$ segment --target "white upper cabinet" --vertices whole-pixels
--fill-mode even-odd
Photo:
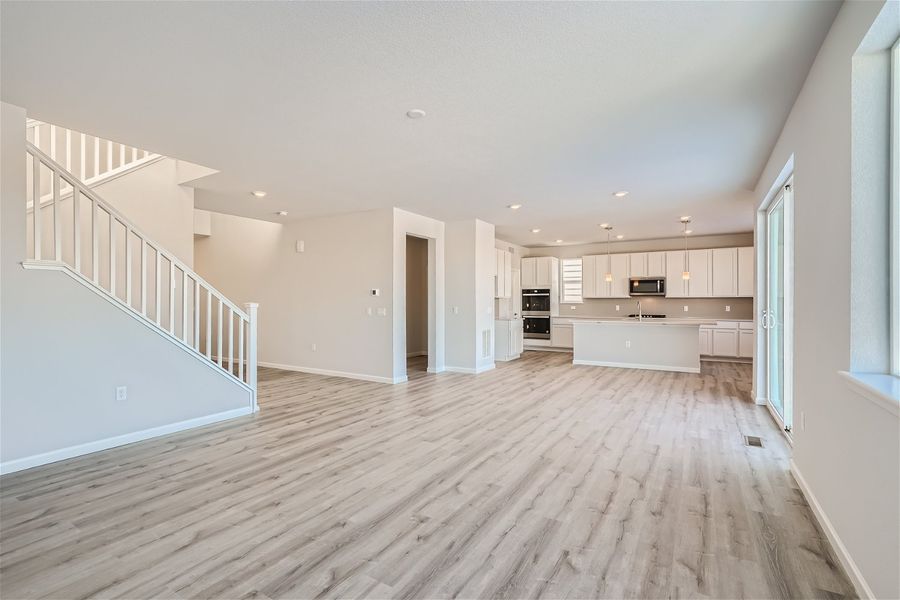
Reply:
[[[685,269],[685,255],[683,251],[668,251],[665,256],[666,268],[666,296],[676,298],[687,297],[687,282],[683,280],[682,274]]]
[[[554,281],[554,277],[558,280],[558,259],[554,257],[533,257],[529,258],[523,258],[521,262],[521,284],[523,289],[553,288],[557,287]]]
[[[614,254],[609,257],[610,263],[610,272],[612,275],[612,281],[609,285],[608,293],[608,297],[615,298],[626,298],[630,297],[629,292],[629,254]]]
[[[711,250],[705,249],[703,250],[688,250],[688,265],[690,273],[690,278],[687,282],[687,295],[690,297],[711,297],[712,285]]]
[[[721,297],[733,297],[737,296],[738,281],[738,248],[718,248],[711,250],[712,262],[712,296]]]
[[[651,252],[646,254],[647,259],[647,272],[646,276],[651,277],[666,277],[666,252]]]
[[[630,277],[644,277],[648,276],[648,253],[631,253],[629,261],[629,271]]]
[[[754,247],[742,247],[737,249],[737,295],[741,297],[753,297],[755,285],[754,278]]]
[[[599,297],[598,272],[598,255],[582,256],[582,298],[595,298]],[[602,281],[602,275],[599,280]]]

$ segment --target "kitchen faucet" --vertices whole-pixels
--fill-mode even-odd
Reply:
[[[638,313],[638,317],[639,321],[642,321],[642,313],[641,302],[639,299],[637,302]]]

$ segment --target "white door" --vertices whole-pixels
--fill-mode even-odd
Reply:
[[[790,431],[792,424],[792,406],[786,385],[785,337],[786,329],[786,290],[787,286],[786,273],[786,193],[789,194],[790,186],[785,188],[766,210],[766,278],[767,294],[764,300],[763,323],[766,334],[767,359],[766,364],[767,398],[768,404],[781,420],[786,431]]]

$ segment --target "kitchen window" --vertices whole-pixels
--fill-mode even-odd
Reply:
[[[574,259],[560,259],[561,280],[560,293],[560,301],[563,303],[583,303],[582,290],[582,258]]]

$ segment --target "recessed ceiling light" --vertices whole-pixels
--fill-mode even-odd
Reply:
[[[418,119],[423,117],[427,114],[424,110],[418,109],[412,109],[406,112],[406,116],[411,119]]]
[[[512,204],[507,207],[513,210],[517,210],[521,208],[523,206],[520,204]]]
[[[533,233],[538,233],[542,230],[539,228],[532,228],[531,231]]]
[[[609,224],[607,223],[602,223],[598,226],[605,229],[609,227]]]
[[[252,195],[258,198],[262,198],[266,196],[268,192],[262,191],[254,191],[253,190]]]
[[[557,243],[562,243],[563,241],[562,239],[558,239],[554,241]]]
[[[614,196],[617,197],[621,198],[627,196],[629,192],[627,191],[621,190],[623,191],[618,191],[613,193]]]
[[[624,239],[625,236],[621,234],[620,234],[616,236],[618,240]]]
[[[287,216],[288,214],[288,212],[286,211],[278,211],[276,214],[279,216]]]
[[[686,230],[685,233],[687,234],[691,234],[692,232],[692,230]]]

